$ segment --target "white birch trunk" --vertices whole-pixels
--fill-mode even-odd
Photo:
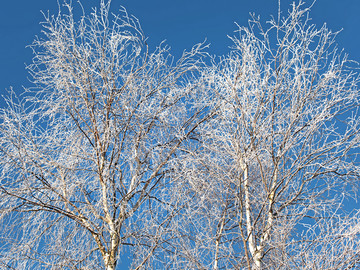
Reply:
[[[254,262],[252,268],[252,269],[256,270],[260,270],[261,268],[261,255],[258,251],[256,244],[256,241],[254,235],[254,227],[252,222],[251,209],[250,195],[249,188],[248,167],[246,163],[241,158],[240,163],[241,168],[243,171],[244,190],[245,194],[245,205],[246,223],[248,242],[249,250]]]

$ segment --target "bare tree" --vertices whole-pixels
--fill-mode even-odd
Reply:
[[[12,91],[6,99],[8,106],[0,112],[0,225],[0,265],[8,269],[116,269],[120,260],[127,256],[126,247],[131,249],[134,269],[347,269],[358,267],[360,259],[360,217],[357,211],[345,213],[344,202],[356,194],[356,185],[359,178],[359,100],[357,64],[349,61],[344,53],[336,49],[335,40],[337,34],[323,26],[319,29],[310,23],[309,10],[302,1],[293,5],[287,16],[272,19],[266,27],[253,15],[248,27],[241,27],[232,39],[234,46],[227,56],[212,59],[207,67],[201,60],[204,45],[197,45],[175,62],[164,44],[150,52],[138,21],[123,10],[121,16],[109,16],[110,1],[102,0],[99,8],[75,21],[70,2],[56,17],[45,16],[43,38],[38,38],[32,46],[35,55],[33,64],[28,67],[35,85],[19,98]]]
[[[102,0],[99,9],[94,9],[90,15],[84,15],[77,21],[74,17],[72,4],[65,3],[65,12],[61,12],[56,16],[45,16],[43,38],[37,38],[32,46],[35,55],[33,64],[28,67],[33,79],[34,86],[19,99],[12,91],[7,99],[8,108],[1,110],[0,139],[1,162],[0,213],[1,230],[0,241],[0,265],[8,269],[115,269],[119,259],[123,258],[123,247],[141,244],[140,226],[136,217],[137,213],[148,206],[159,186],[165,187],[169,161],[210,112],[199,106],[187,107],[191,102],[192,86],[189,82],[201,64],[199,56],[202,52],[202,45],[196,46],[175,62],[165,46],[161,45],[154,52],[150,52],[138,21],[123,10],[121,16],[109,16],[110,1]]]
[[[337,34],[330,31],[325,25],[318,29],[310,22],[309,9],[301,2],[293,5],[287,16],[271,20],[265,29],[258,18],[253,15],[248,27],[239,27],[238,36],[232,38],[234,46],[228,55],[214,60],[212,66],[204,69],[196,84],[211,97],[211,104],[218,114],[197,130],[199,140],[184,149],[172,171],[173,192],[163,195],[178,212],[167,227],[167,233],[162,234],[163,249],[153,259],[155,265],[167,264],[169,268],[183,269],[349,269],[358,266],[360,251],[359,218],[357,213],[347,214],[340,209],[344,206],[340,198],[352,196],[351,184],[356,184],[359,178],[359,97],[357,65],[347,59],[346,55],[336,49],[335,38]]]

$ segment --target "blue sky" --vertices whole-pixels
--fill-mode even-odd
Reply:
[[[241,25],[246,25],[250,11],[260,15],[264,20],[268,19],[270,14],[277,14],[277,0],[172,0],[112,0],[112,11],[117,12],[120,6],[125,6],[130,14],[135,15],[140,21],[143,29],[150,45],[155,45],[164,40],[171,46],[173,55],[179,55],[184,49],[188,49],[193,45],[206,39],[211,45],[209,52],[216,55],[226,54],[228,46],[231,45],[227,36],[232,34],[236,27],[234,21]],[[43,18],[41,10],[56,14],[58,9],[57,0],[13,0],[11,1],[2,1],[0,12],[0,93],[4,94],[6,89],[12,85],[17,92],[21,92],[22,86],[30,86],[25,69],[25,65],[31,62],[32,54],[31,49],[26,47],[41,30],[40,22]],[[350,55],[351,59],[360,61],[360,0],[317,0],[311,14],[314,23],[320,26],[326,21],[331,30],[343,30],[337,40],[340,48],[344,48]],[[83,0],[85,9],[90,10],[90,6],[97,6],[100,0]],[[291,0],[282,0],[282,9],[285,10],[290,6]],[[0,106],[4,103],[0,102]]]
[[[178,55],[185,49],[191,48],[195,44],[207,40],[211,45],[209,49],[209,53],[220,55],[227,53],[230,42],[227,35],[231,35],[236,28],[235,21],[240,25],[246,25],[249,18],[249,11],[260,15],[264,20],[269,19],[270,14],[277,15],[277,0],[152,0],[112,0],[112,11],[116,13],[120,6],[127,8],[128,12],[136,16],[140,21],[143,29],[150,45],[154,46],[165,40],[172,49],[173,55]],[[40,34],[43,16],[39,10],[48,11],[53,14],[57,13],[58,5],[56,0],[14,0],[8,1],[2,0],[0,14],[0,94],[6,93],[5,89],[12,87],[20,94],[22,86],[31,86],[28,80],[25,65],[31,63],[32,53],[30,48],[26,48],[32,41],[35,35]],[[320,27],[326,21],[329,28],[335,31],[343,29],[337,40],[339,47],[344,49],[352,59],[360,62],[360,0],[317,0],[311,14],[314,23]],[[83,0],[85,9],[89,11],[91,6],[98,6],[100,0]],[[282,11],[287,10],[290,6],[291,0],[282,0]],[[0,107],[5,104],[0,100]]]

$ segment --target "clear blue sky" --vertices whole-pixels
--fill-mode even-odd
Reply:
[[[174,55],[179,55],[184,49],[189,48],[193,45],[206,39],[211,44],[210,53],[219,55],[227,53],[227,48],[230,44],[227,35],[231,35],[236,28],[234,21],[241,25],[246,24],[249,17],[249,12],[260,14],[263,19],[268,19],[270,14],[276,14],[278,0],[170,0],[112,0],[112,11],[116,12],[121,5],[126,7],[129,13],[134,15],[139,19],[150,44],[155,45],[166,39],[166,43],[171,46]],[[58,9],[57,0],[13,0],[11,1],[1,1],[0,16],[0,94],[4,93],[6,88],[13,86],[17,92],[21,92],[21,85],[30,86],[25,69],[25,63],[30,64],[32,56],[30,48],[25,48],[41,30],[40,22],[43,18],[41,10],[56,14]],[[337,40],[340,47],[350,54],[350,58],[360,62],[360,0],[317,0],[311,13],[314,23],[320,26],[326,21],[331,30],[344,29]],[[97,6],[100,0],[83,0],[85,9],[90,10],[90,6]],[[287,9],[292,1],[288,0],[282,0],[282,9]]]
[[[249,18],[249,11],[260,15],[264,20],[268,19],[270,14],[277,15],[277,0],[151,0],[112,0],[112,11],[116,13],[120,6],[125,6],[130,14],[135,15],[140,21],[145,34],[149,38],[148,43],[153,46],[166,39],[166,43],[171,46],[174,55],[178,55],[185,49],[189,49],[193,45],[206,39],[211,45],[209,53],[219,55],[228,53],[227,47],[231,44],[227,36],[232,34],[236,27],[234,22],[244,26]],[[0,94],[4,94],[6,88],[13,87],[20,94],[22,85],[30,86],[25,68],[25,63],[30,64],[32,56],[31,49],[26,48],[41,30],[40,21],[44,18],[39,10],[48,11],[53,14],[57,13],[58,5],[56,0],[15,0],[7,1],[1,1],[0,18]],[[314,23],[320,27],[325,21],[333,31],[343,29],[337,40],[340,48],[344,48],[345,52],[349,53],[350,58],[360,62],[360,0],[317,0],[311,14]],[[85,9],[89,11],[91,6],[98,6],[100,0],[83,0]],[[282,11],[287,10],[290,6],[291,0],[282,0]],[[0,108],[4,103],[0,101]]]

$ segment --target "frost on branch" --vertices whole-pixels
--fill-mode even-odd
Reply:
[[[202,43],[186,53],[176,62],[163,44],[151,53],[138,21],[122,10],[119,16],[109,14],[109,3],[102,1],[99,9],[94,9],[90,15],[84,14],[78,21],[73,14],[73,7],[66,3],[58,16],[45,16],[42,35],[31,46],[34,52],[33,64],[28,67],[34,86],[18,99],[12,92],[7,99],[8,107],[1,110],[0,138],[1,170],[0,214],[3,231],[1,233],[0,262],[4,267],[20,269],[115,269],[118,261],[123,255],[125,245],[136,246],[141,241],[143,232],[135,230],[138,221],[135,216],[146,207],[158,188],[166,184],[169,161],[207,115],[201,103],[190,112],[185,110],[185,101],[189,103],[194,92],[190,87],[190,82],[201,65]]]
[[[177,213],[158,242],[163,242],[164,248],[153,257],[155,268],[166,263],[167,267],[181,269],[345,269],[358,265],[360,249],[359,232],[355,224],[359,220],[356,211],[348,214],[341,209],[355,196],[359,178],[359,98],[357,63],[348,60],[346,55],[335,47],[336,34],[329,30],[325,25],[318,29],[309,19],[309,10],[302,2],[293,5],[287,16],[272,20],[265,25],[254,15],[247,26],[239,28],[232,40],[234,45],[226,56],[212,59],[212,65],[203,68],[197,86],[211,97],[211,105],[216,111],[215,115],[197,129],[199,140],[184,151],[177,161],[171,174],[174,181],[173,191],[164,195],[169,205],[176,205]]]
[[[201,59],[206,56],[203,44],[196,45],[176,62],[163,43],[154,52],[149,49],[138,21],[122,10],[120,16],[109,15],[109,2],[102,1],[99,9],[75,19],[71,5],[67,4],[58,16],[45,16],[44,32],[33,44],[34,62],[28,68],[35,86],[19,97],[11,92],[7,100],[8,107],[0,112],[0,224],[3,229],[0,234],[0,265],[10,269],[120,269],[119,262],[131,255],[133,269],[350,269],[359,265],[359,214],[355,209],[349,214],[342,208],[356,196],[359,177],[359,97],[357,65],[335,46],[336,35],[324,26],[317,28],[309,19],[309,10],[300,0],[287,14],[264,24],[253,15],[247,27],[240,27],[232,39],[234,45],[226,56]]]

